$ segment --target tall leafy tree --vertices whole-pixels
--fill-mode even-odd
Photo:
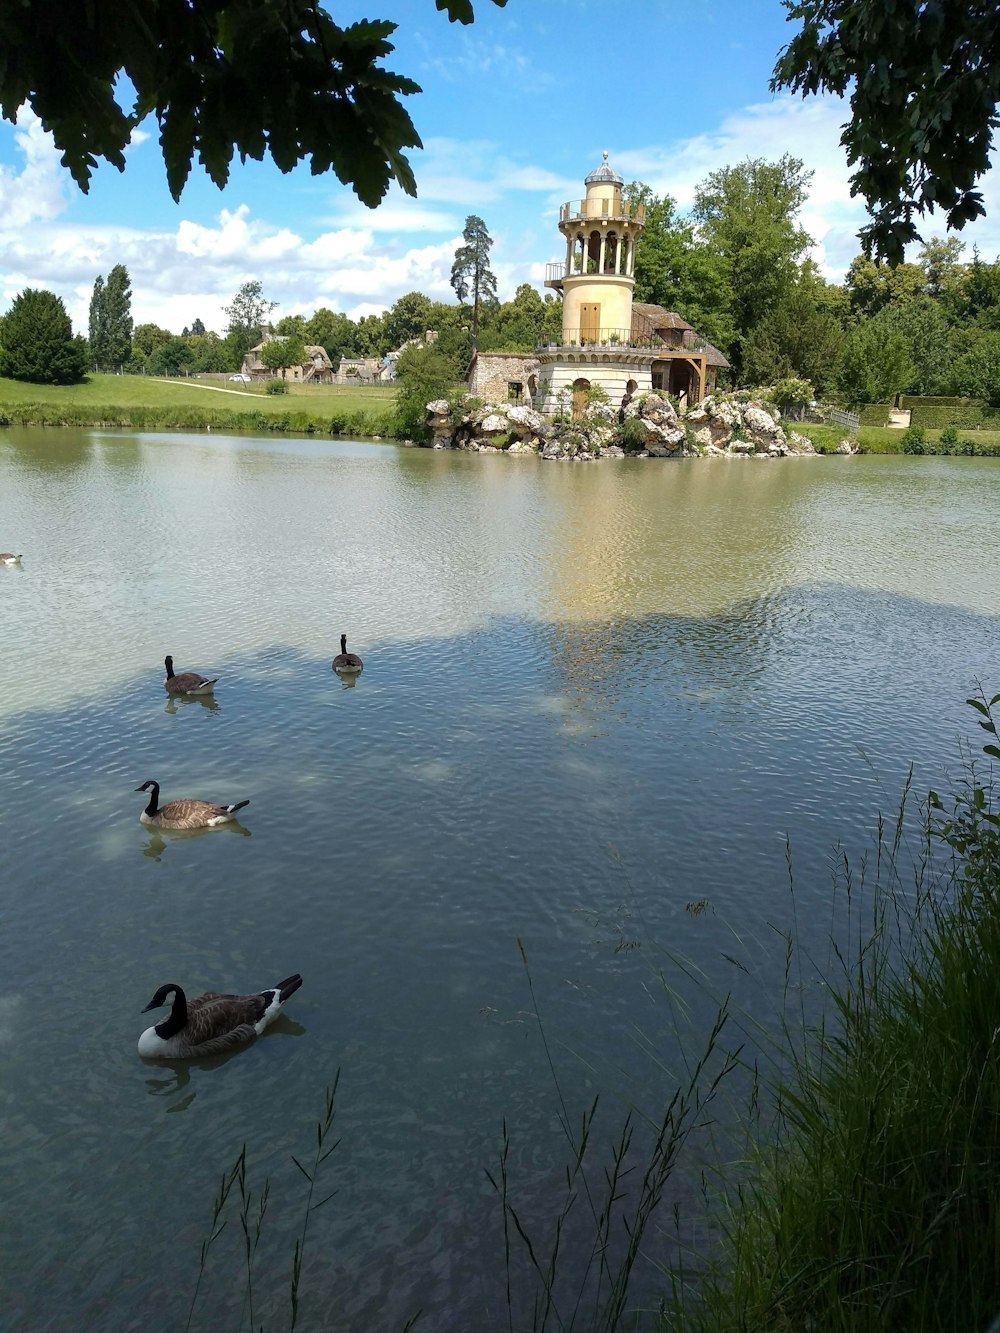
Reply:
[[[808,381],[818,393],[823,393],[834,386],[836,368],[845,336],[843,324],[830,309],[826,285],[807,260],[798,279],[777,307],[748,334],[743,344],[743,375],[746,382],[752,384],[773,384],[776,380],[788,378]]]
[[[904,338],[880,317],[861,323],[846,339],[837,368],[838,386],[848,401],[854,404],[888,402],[912,380],[913,370]]]
[[[732,292],[731,312],[735,334],[728,348],[737,373],[741,372],[741,341],[783,301],[797,278],[800,261],[811,243],[809,235],[797,224],[797,216],[806,198],[812,174],[800,160],[787,154],[775,163],[755,158],[712,173],[697,187],[693,214],[703,240],[723,257]]]
[[[0,321],[0,376],[41,384],[72,384],[84,378],[87,362],[87,347],[81,336],[73,337],[71,321],[60,298],[47,290],[27,289],[14,299],[10,309]]]
[[[114,266],[108,276],[104,291],[104,300],[106,316],[106,335],[105,360],[106,368],[118,370],[124,365],[130,355],[133,331],[133,321],[131,313],[131,288],[127,268],[121,264]]]
[[[131,311],[131,287],[126,267],[120,264],[113,267],[106,280],[100,274],[95,281],[89,312],[89,346],[93,366],[99,371],[120,371],[128,361],[131,353],[133,330]]]
[[[889,306],[914,300],[923,293],[926,285],[926,276],[918,264],[902,263],[895,266],[874,260],[862,254],[853,259],[846,274],[845,286],[849,294],[851,310],[855,316],[871,318]]]
[[[732,316],[732,287],[724,258],[719,250],[698,240],[692,223],[678,215],[675,201],[670,196],[656,197],[648,185],[633,181],[623,192],[628,203],[646,205],[645,226],[636,248],[634,300],[656,304],[681,315],[711,342],[725,349],[731,347],[734,331]]]
[[[107,361],[107,310],[105,296],[105,282],[102,275],[98,275],[95,281],[89,308],[88,339],[91,362],[95,369],[101,370]]]
[[[332,169],[369,207],[377,205],[394,179],[407,194],[416,195],[415,180],[403,149],[422,145],[400,98],[420,91],[418,85],[380,65],[394,48],[388,40],[397,25],[383,20],[362,20],[341,28],[318,0],[125,0],[83,4],[74,0],[21,0],[0,6],[0,109],[8,120],[27,102],[52,134],[64,162],[84,192],[101,157],[124,171],[125,151],[134,129],[150,111],[156,116],[169,189],[178,200],[196,156],[220,189],[227,184],[233,155],[261,160],[267,151],[284,173],[308,157],[313,175]],[[473,0],[435,0],[452,21],[473,22]],[[125,89],[135,93],[131,106],[118,101]]]
[[[278,304],[266,299],[263,294],[263,283],[259,280],[249,280],[241,285],[229,306],[223,308],[228,321],[227,334],[231,340],[231,351],[238,364],[249,349],[261,341],[265,321]]]
[[[386,337],[391,351],[400,347],[406,342],[423,334],[433,327],[430,322],[431,300],[420,292],[410,292],[399,298],[388,312],[385,318]]]
[[[450,279],[451,285],[460,303],[467,304],[471,296],[472,312],[472,343],[474,353],[478,346],[478,336],[481,304],[496,300],[496,279],[490,267],[489,252],[493,243],[483,220],[476,215],[468,215],[463,232],[463,245],[456,250]]]
[[[931,3],[889,3],[885,0],[783,0],[791,18],[802,26],[778,57],[771,89],[787,87],[804,95],[827,91],[850,97],[851,117],[840,136],[854,171],[851,191],[865,197],[873,221],[860,232],[864,251],[900,263],[906,244],[918,238],[915,218],[940,208],[950,228],[958,229],[984,213],[982,195],[973,186],[987,170],[1000,92],[1000,51],[995,0],[935,0]]]

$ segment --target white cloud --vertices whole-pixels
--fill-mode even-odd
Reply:
[[[13,231],[55,218],[65,210],[67,203],[65,169],[60,166],[60,156],[37,116],[27,108],[21,108],[16,119],[15,144],[26,160],[20,171],[0,165],[0,223],[5,231]]]

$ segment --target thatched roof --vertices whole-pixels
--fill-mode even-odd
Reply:
[[[720,368],[729,368],[730,364],[722,352],[704,339],[689,323],[676,313],[654,304],[633,302],[633,336],[664,334],[670,332],[682,331],[682,347],[692,350],[697,350],[706,354],[708,364]]]

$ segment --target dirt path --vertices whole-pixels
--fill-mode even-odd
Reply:
[[[180,381],[166,379],[162,382],[178,385],[184,387],[193,387],[205,390],[255,398],[261,398],[260,394],[243,390],[229,389],[222,386],[203,384],[187,379]]]

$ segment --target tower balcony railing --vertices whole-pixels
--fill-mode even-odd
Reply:
[[[544,285],[556,284],[569,277],[580,277],[582,272],[577,254],[576,262],[568,264],[564,261],[546,262]],[[614,266],[614,259],[609,257],[606,261],[603,271],[598,269],[596,261],[588,260],[587,277],[623,278],[632,278],[633,274],[623,271],[618,271]]]
[[[560,223],[587,220],[608,220],[629,221],[642,224],[645,220],[646,205],[642,203],[634,204],[620,200],[616,210],[613,200],[601,199],[584,200],[570,201],[560,207]]]
[[[538,345],[537,351],[565,350],[576,348],[610,350],[617,348],[632,350],[653,351],[665,357],[678,356],[703,355],[707,350],[703,343],[693,346],[675,345],[650,330],[631,328],[599,328],[586,327],[563,330],[560,338]]]

